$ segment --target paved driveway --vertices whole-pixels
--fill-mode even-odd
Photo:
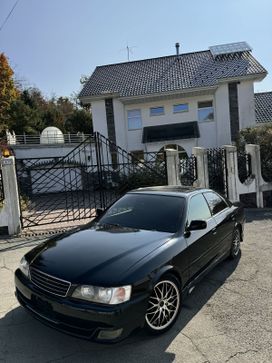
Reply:
[[[173,329],[165,335],[157,338],[146,336],[144,332],[139,332],[121,344],[109,346],[94,344],[61,334],[43,325],[31,317],[18,305],[14,297],[13,273],[22,255],[30,249],[31,240],[10,242],[7,246],[4,241],[0,242],[0,267],[0,361],[7,362],[135,362],[183,362],[188,363],[221,362],[258,362],[272,362],[272,211],[249,211],[247,215],[245,241],[242,246],[242,254],[240,260],[236,262],[224,261],[200,283],[185,302],[181,315]]]

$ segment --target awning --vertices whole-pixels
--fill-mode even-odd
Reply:
[[[190,122],[186,122],[164,125],[144,127],[143,130],[143,137],[142,142],[145,143],[162,141],[171,140],[186,139],[195,138],[199,138],[199,130],[197,121]]]

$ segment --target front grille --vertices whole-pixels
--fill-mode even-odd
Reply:
[[[52,294],[63,297],[67,296],[68,291],[71,285],[71,283],[67,281],[54,277],[38,270],[34,268],[30,268],[30,276],[31,280],[36,286],[45,291],[51,294]]]

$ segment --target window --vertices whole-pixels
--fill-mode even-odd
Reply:
[[[164,107],[162,106],[158,107],[154,107],[150,108],[150,116],[156,116],[163,115],[164,113]]]
[[[189,112],[187,111],[189,111],[189,107],[187,103],[183,103],[185,104],[181,104],[173,105],[173,113]]]
[[[134,109],[136,110],[129,110],[127,111],[128,123],[128,130],[130,130],[141,129],[142,127],[141,111],[138,109]]]
[[[181,220],[184,207],[184,198],[178,197],[155,195],[129,193],[113,204],[99,221],[99,224],[112,224],[135,229],[153,230],[165,232],[176,233],[181,224]],[[129,238],[126,243],[130,243]]]
[[[189,205],[189,209],[187,221],[188,225],[190,224],[192,220],[206,220],[210,218],[211,217],[211,213],[209,209],[208,205],[205,199],[202,194],[200,194],[193,196],[190,200]]]
[[[217,194],[212,192],[206,192],[208,193],[204,193],[204,195],[209,205],[209,206],[213,216],[214,215],[218,213],[228,207],[227,203]]]
[[[201,121],[210,121],[214,120],[214,115],[213,102],[211,101],[205,101],[203,102],[198,102],[198,120]]]

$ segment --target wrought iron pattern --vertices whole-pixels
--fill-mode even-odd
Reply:
[[[261,147],[260,151],[261,155],[261,168],[262,176],[265,182],[272,182],[272,160],[269,156],[268,153],[264,153],[264,152]]]
[[[211,148],[207,150],[208,167],[209,179],[209,187],[222,194],[223,195],[228,196],[227,172],[226,161],[226,154],[224,148]]]
[[[60,158],[56,157],[24,159],[17,159],[16,162],[18,183],[21,197],[22,223],[24,227],[59,223],[85,219],[91,219],[95,217],[97,208],[106,208],[124,193],[131,189],[144,186],[167,184],[166,163],[165,154],[146,153],[143,160],[138,160],[129,153],[117,146],[108,139],[98,133],[95,133],[76,147],[64,157]]]
[[[241,183],[243,183],[252,175],[251,162],[251,156],[244,151],[243,150],[239,150],[237,154],[238,168],[238,173]]]
[[[182,185],[188,186],[192,186],[193,184],[197,179],[197,160],[195,156],[191,156],[186,158],[180,159],[180,180]]]
[[[4,189],[2,175],[2,171],[0,167],[0,203],[3,202],[4,198]]]

